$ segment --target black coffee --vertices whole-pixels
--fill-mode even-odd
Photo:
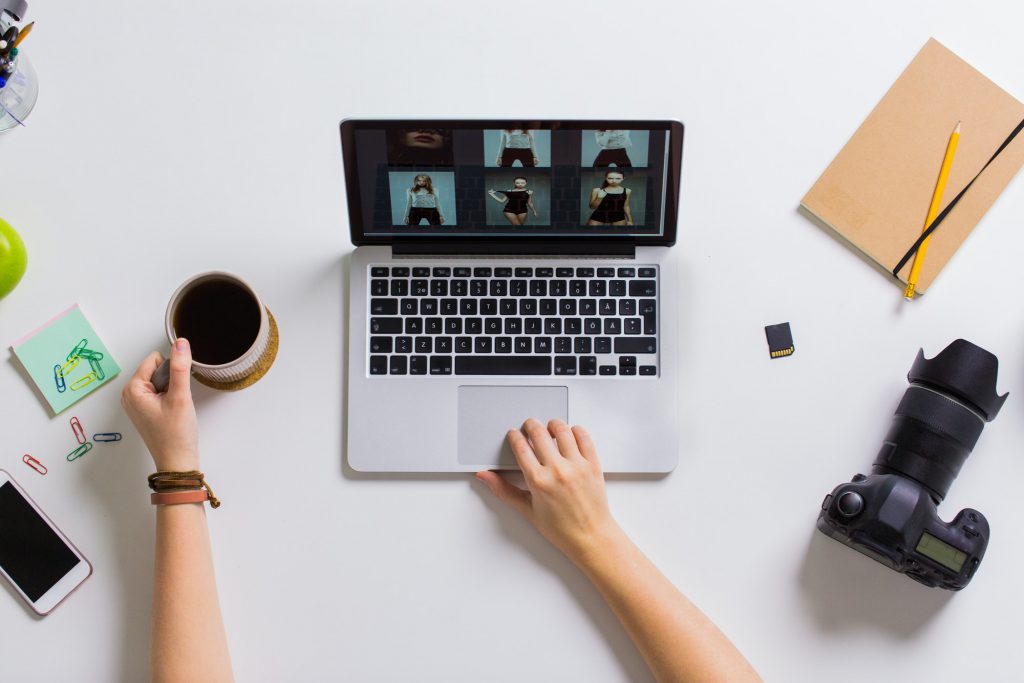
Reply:
[[[237,360],[253,345],[259,332],[261,316],[257,301],[247,289],[230,280],[216,279],[202,282],[191,287],[179,301],[174,314],[172,324],[177,335],[186,338],[190,344],[194,360],[208,365],[218,365]]]

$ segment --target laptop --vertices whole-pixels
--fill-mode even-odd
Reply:
[[[605,472],[655,473],[672,471],[678,461],[678,342],[675,269],[667,257],[676,237],[683,127],[679,121],[575,120],[345,120],[340,125],[353,253],[350,271],[347,380],[347,459],[353,470],[369,472],[451,472],[517,468],[504,435],[530,417],[582,425],[592,434]]]

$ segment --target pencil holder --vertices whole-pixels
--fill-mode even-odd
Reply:
[[[15,72],[6,76],[7,80],[6,86],[0,89],[0,133],[22,126],[25,120],[34,108],[38,95],[38,81],[36,73],[26,56],[22,53],[17,56]]]

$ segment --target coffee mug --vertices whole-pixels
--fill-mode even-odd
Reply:
[[[179,336],[188,339],[192,352],[192,374],[204,383],[217,388],[238,388],[231,386],[265,370],[277,348],[270,348],[272,321],[266,308],[252,287],[240,277],[223,271],[210,271],[191,277],[178,287],[169,301],[165,316],[166,335],[172,345]],[[170,362],[168,357],[153,375],[152,382],[159,393],[167,390],[170,373]]]

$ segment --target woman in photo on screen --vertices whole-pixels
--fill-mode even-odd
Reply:
[[[504,204],[503,213],[509,223],[516,226],[525,225],[528,214],[528,210],[532,211],[536,218],[539,214],[533,202],[533,190],[527,189],[528,179],[522,176],[516,176],[513,181],[514,187],[509,190],[488,190],[488,195],[498,202]],[[503,198],[497,195],[504,195]]]
[[[657,681],[721,681],[755,683],[762,680],[734,645],[637,547],[611,514],[596,446],[585,429],[556,419],[544,424],[533,418],[505,435],[525,481],[526,490],[513,485],[497,472],[483,471],[475,475],[494,495],[521,515],[592,582],[634,642]],[[218,597],[205,509],[202,502],[156,505],[156,549],[151,626],[150,673],[152,681],[227,682],[234,678]],[[121,404],[145,443],[158,471],[197,474],[200,469],[197,417],[190,386],[192,357],[188,341],[178,338],[171,350],[169,391],[157,394],[151,379],[164,358],[154,351],[145,359],[123,389]],[[541,619],[545,605],[535,605]]]
[[[431,177],[425,174],[415,175],[412,187],[406,190],[405,224],[415,226],[420,225],[422,220],[426,219],[429,225],[443,225],[446,221],[440,210],[440,199],[438,191],[433,187]]]
[[[631,161],[626,150],[631,144],[628,130],[599,130],[595,131],[596,143],[600,150],[593,163],[593,167],[632,167]]]
[[[589,204],[589,208],[594,209],[586,224],[590,226],[609,225],[622,226],[633,226],[633,220],[629,203],[632,190],[622,185],[625,176],[620,172],[615,170],[606,171],[601,187],[592,189]]]
[[[400,128],[388,130],[388,160],[391,165],[406,166],[453,166],[452,138],[450,130],[430,128]]]
[[[505,129],[500,132],[500,140],[496,163],[500,167],[511,167],[517,160],[525,167],[535,167],[539,162],[534,143],[533,130]]]

